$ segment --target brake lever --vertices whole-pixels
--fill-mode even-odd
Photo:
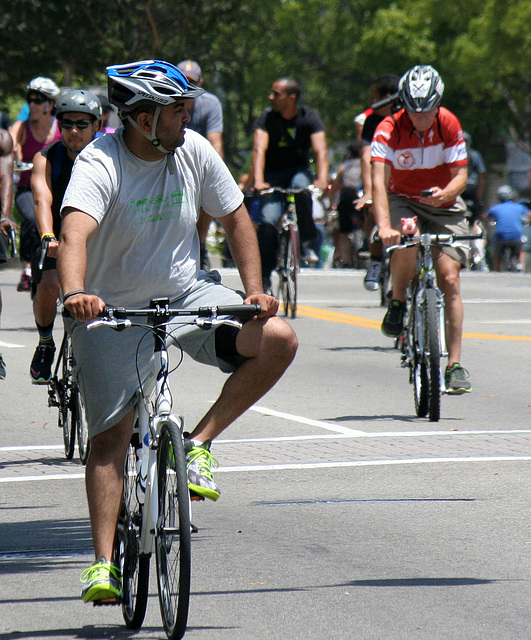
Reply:
[[[87,330],[90,330],[100,326],[108,326],[116,331],[123,331],[124,329],[132,326],[132,322],[128,319],[108,319],[102,318],[92,322],[87,325]]]

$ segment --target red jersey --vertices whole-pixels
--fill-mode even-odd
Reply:
[[[467,165],[466,145],[461,126],[456,116],[442,106],[430,129],[425,132],[423,140],[416,134],[407,112],[403,109],[391,116],[386,117],[378,126],[375,132],[371,146],[371,162],[385,162],[392,168],[388,189],[389,193],[400,195],[413,200],[419,200],[421,191],[436,186],[444,189],[452,177],[449,169]]]

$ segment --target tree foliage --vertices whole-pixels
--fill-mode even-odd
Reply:
[[[390,3],[386,0],[180,0],[78,0],[74,3],[40,0],[8,0],[0,19],[4,54],[0,62],[0,83],[4,96],[23,95],[28,80],[38,75],[51,76],[62,86],[104,83],[106,65],[153,57],[177,62],[188,57],[197,60],[203,68],[206,88],[219,95],[224,105],[225,127],[224,141],[229,162],[235,167],[242,164],[251,144],[253,120],[266,105],[272,80],[290,74],[303,84],[305,102],[318,110],[326,123],[331,144],[351,141],[356,133],[352,118],[367,106],[369,85],[381,73],[403,74],[413,63],[432,63],[441,73],[446,85],[445,104],[458,115],[484,152],[489,144],[509,129],[513,136],[529,143],[531,134],[530,75],[531,4],[526,0],[453,0],[450,6],[445,0],[406,0]]]

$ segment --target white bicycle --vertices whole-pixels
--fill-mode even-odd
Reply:
[[[169,370],[166,340],[170,333],[168,323],[175,317],[189,317],[188,321],[206,329],[224,324],[240,327],[242,322],[260,314],[259,305],[232,305],[185,310],[170,308],[168,298],[153,299],[148,309],[105,308],[102,318],[88,325],[88,330],[101,325],[120,331],[132,326],[143,327],[154,335],[154,373],[156,377],[156,387],[152,403],[142,397],[137,406],[137,419],[125,463],[123,496],[116,535],[113,561],[121,570],[123,587],[120,602],[126,626],[133,629],[140,628],[144,620],[148,597],[150,556],[155,551],[159,600],[164,629],[170,640],[178,640],[184,636],[187,624],[190,594],[191,558],[191,498],[188,486],[183,431],[183,418],[171,414],[172,404],[168,381]],[[148,323],[132,322],[131,318],[145,317]]]

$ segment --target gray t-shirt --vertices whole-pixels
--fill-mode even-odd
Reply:
[[[213,93],[205,92],[194,100],[191,115],[191,122],[187,123],[187,128],[195,131],[206,137],[207,134],[214,132],[223,132],[223,122],[222,107],[218,98]]]
[[[98,228],[89,241],[85,289],[99,296],[109,305],[128,306],[146,306],[153,297],[177,298],[195,283],[199,269],[199,246],[196,224],[200,206],[213,217],[220,218],[236,210],[243,202],[243,195],[220,157],[203,137],[192,131],[186,131],[184,144],[170,156],[154,162],[145,161],[132,154],[123,143],[122,128],[115,133],[100,137],[82,151],[76,159],[62,207],[72,207],[90,215],[98,222]],[[170,162],[176,162],[173,174],[168,169]]]

